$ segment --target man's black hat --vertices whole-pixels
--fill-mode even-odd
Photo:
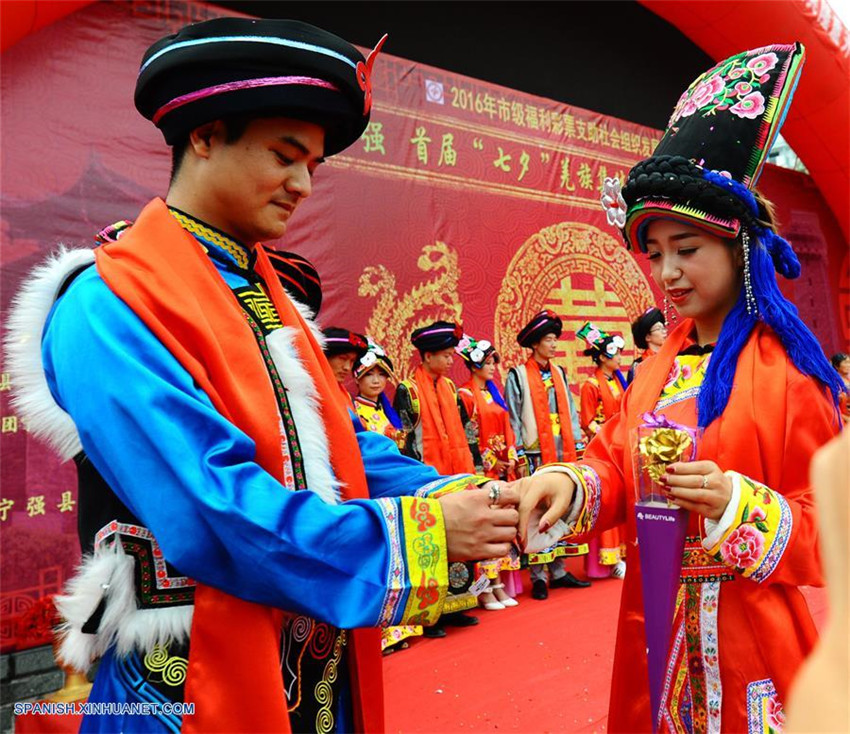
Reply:
[[[295,253],[278,251],[268,246],[262,245],[265,249],[273,268],[285,290],[293,297],[308,307],[314,316],[318,314],[322,303],[322,293],[320,276],[314,266],[305,258]]]
[[[335,35],[301,21],[223,17],[187,26],[153,44],[144,55],[136,85],[135,104],[140,113],[161,129],[168,144],[173,145],[193,129],[210,121],[236,115],[289,117],[320,124],[326,130],[325,155],[337,154],[358,139],[368,124],[371,106],[371,68],[383,39],[367,59],[351,44]]]
[[[364,356],[368,349],[368,345],[366,337],[360,334],[338,327],[329,327],[322,330],[324,337],[325,344],[324,351],[327,357],[331,357],[337,355],[347,353],[355,353],[357,361]]]
[[[455,347],[459,342],[463,334],[461,326],[452,322],[444,321],[438,321],[415,330],[411,336],[412,344],[421,352],[434,352]]]
[[[648,349],[647,337],[655,324],[660,323],[666,325],[666,319],[662,311],[656,307],[652,307],[648,309],[632,323],[632,333],[635,344],[639,349]]]
[[[554,312],[548,309],[544,309],[535,315],[523,328],[517,336],[517,340],[521,347],[532,348],[533,344],[540,342],[546,335],[553,334],[559,338],[563,329],[563,323],[561,318]]]

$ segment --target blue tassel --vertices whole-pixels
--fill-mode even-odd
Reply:
[[[494,400],[503,410],[507,411],[508,409],[504,399],[496,383],[492,380],[487,380],[486,386]]]
[[[700,427],[707,427],[722,414],[728,403],[740,354],[758,321],[763,321],[776,333],[793,364],[804,374],[814,378],[829,389],[836,407],[843,387],[837,372],[832,367],[817,339],[800,318],[794,305],[781,294],[774,271],[774,257],[761,242],[759,236],[751,238],[750,268],[753,291],[758,308],[758,319],[747,312],[743,287],[737,302],[724,321],[716,347],[712,355],[698,399],[698,417]],[[779,252],[778,256],[789,273],[795,272],[781,244],[769,243]],[[774,240],[779,240],[790,249],[787,242],[776,236]],[[799,262],[794,256],[794,261],[799,272]]]
[[[382,391],[379,397],[379,401],[384,412],[390,422],[397,430],[401,430],[404,427],[400,417],[391,404],[384,391]]]

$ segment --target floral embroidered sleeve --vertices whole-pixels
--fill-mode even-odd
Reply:
[[[809,467],[812,456],[838,431],[834,406],[825,398],[821,389],[811,378],[799,376],[787,385],[785,434],[775,447],[783,457],[781,474],[764,483],[758,482],[741,473],[726,471],[733,481],[733,493],[723,517],[716,524],[705,520],[703,547],[719,560],[753,581],[760,583],[819,586],[823,584],[816,509],[809,481]],[[774,426],[771,436],[779,431]],[[760,436],[759,441],[768,440]]]
[[[754,581],[761,582],[767,579],[776,568],[790,540],[793,522],[790,506],[782,495],[737,472],[729,471],[727,475],[733,481],[733,493],[723,517],[717,522],[705,521],[706,536],[703,540],[703,546],[710,555]]]

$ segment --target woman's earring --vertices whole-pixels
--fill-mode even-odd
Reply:
[[[678,320],[677,313],[668,299],[668,298],[665,294],[663,301],[663,309],[665,320],[669,323],[676,323]]]
[[[750,261],[750,256],[749,235],[747,229],[743,229],[741,238],[742,244],[744,267],[744,277],[745,299],[747,313],[755,318],[759,317],[758,306],[753,292]]]

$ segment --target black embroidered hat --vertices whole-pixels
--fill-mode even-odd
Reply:
[[[318,314],[321,307],[323,297],[320,277],[314,266],[305,258],[295,253],[279,251],[265,245],[260,245],[265,249],[273,268],[285,290],[296,299],[308,307],[314,316]]]
[[[426,326],[416,329],[411,336],[411,342],[421,352],[434,352],[456,347],[464,333],[461,326],[452,322],[438,321]]]
[[[586,322],[576,333],[576,337],[585,341],[588,346],[583,352],[585,356],[589,356],[596,360],[603,356],[612,358],[625,347],[625,343],[622,337],[617,334],[609,334],[602,329],[591,322]]]
[[[666,325],[666,319],[663,312],[658,308],[653,306],[648,309],[632,323],[632,333],[635,344],[639,349],[648,349],[647,337],[654,326],[659,323]]]
[[[371,107],[371,69],[384,38],[366,60],[353,45],[333,34],[301,21],[223,17],[187,26],[153,44],[144,54],[135,90],[135,104],[140,113],[160,128],[168,144],[172,145],[198,125],[232,115],[281,116],[318,123],[326,130],[325,155],[336,154],[357,140],[368,123]]]
[[[324,350],[326,357],[331,357],[337,355],[351,352],[356,354],[356,359],[359,360],[367,351],[368,347],[366,337],[355,332],[350,331],[346,329],[337,327],[329,327],[322,330],[324,337],[325,345]]]
[[[396,381],[393,364],[383,347],[375,342],[367,335],[367,351],[359,358],[354,367],[353,371],[354,377],[358,380],[376,366],[380,367],[386,374],[390,380]]]
[[[559,338],[563,329],[563,323],[561,318],[554,312],[548,309],[543,309],[534,316],[523,328],[519,333],[517,337],[517,341],[522,347],[531,348],[533,344],[537,343],[541,340],[548,334],[553,334]]]
[[[622,228],[628,245],[645,250],[643,239],[646,224],[655,217],[672,218],[699,225],[719,237],[736,237],[744,226],[759,235],[767,217],[753,195],[753,190],[783,122],[805,60],[803,46],[796,44],[768,46],[739,53],[722,61],[696,79],[679,99],[661,141],[651,157],[637,164],[630,172],[622,192],[626,207],[625,218],[616,221]]]

